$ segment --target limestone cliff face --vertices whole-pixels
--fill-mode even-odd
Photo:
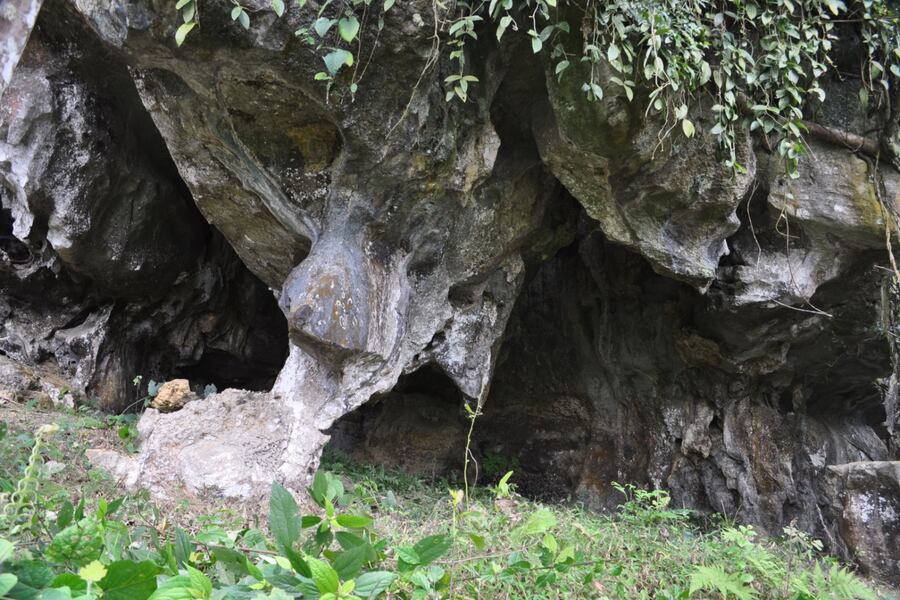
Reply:
[[[166,415],[147,411],[139,459],[97,458],[160,495],[212,493],[258,500],[273,477],[299,489],[308,480],[328,439],[352,454],[423,470],[452,469],[461,457],[462,401],[485,403],[476,438],[478,456],[516,463],[523,487],[533,493],[575,497],[597,508],[613,506],[612,480],[668,487],[677,502],[705,511],[720,511],[774,531],[793,520],[879,574],[899,573],[895,540],[900,499],[888,480],[896,453],[896,392],[885,328],[893,323],[881,199],[897,208],[899,174],[874,168],[848,150],[818,144],[802,163],[800,180],[788,180],[749,136],[738,142],[745,173],[737,175],[718,161],[709,136],[658,145],[658,124],[614,94],[592,105],[519,47],[484,44],[477,49],[482,84],[467,104],[444,102],[444,64],[430,68],[433,5],[413,0],[389,12],[356,97],[330,95],[313,78],[322,60],[294,38],[303,17],[290,11],[281,20],[260,11],[248,32],[229,23],[225,3],[209,1],[202,25],[179,50],[171,37],[178,20],[169,1],[56,1],[46,4],[0,103],[2,351],[10,362],[2,373],[39,369],[116,409],[132,402],[131,378],[138,374],[265,391],[250,395],[228,390]],[[877,488],[878,534],[852,509],[869,482]],[[822,113],[844,119],[855,107],[827,105]]]

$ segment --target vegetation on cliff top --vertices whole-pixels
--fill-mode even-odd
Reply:
[[[85,436],[129,426],[120,419],[106,420],[87,411],[42,413],[18,409],[11,425],[3,424],[0,458],[0,487],[6,494],[0,519],[0,598],[155,600],[291,598],[347,599],[358,598],[747,598],[890,598],[872,590],[846,568],[821,553],[821,543],[790,527],[776,540],[760,536],[751,528],[719,519],[702,521],[690,511],[673,508],[667,493],[620,486],[624,502],[614,516],[593,515],[573,506],[546,506],[518,496],[507,476],[494,488],[475,488],[469,498],[446,481],[426,481],[383,469],[354,465],[332,454],[302,502],[274,483],[266,517],[225,508],[193,510],[186,502],[160,511],[143,493],[118,497],[115,483],[87,469],[83,454]],[[37,420],[54,420],[34,437],[19,427]]]
[[[736,148],[736,129],[750,129],[784,160],[787,173],[795,175],[807,134],[827,139],[900,165],[900,11],[892,0],[581,0],[486,0],[443,3],[435,0],[433,7],[433,50],[424,68],[423,77],[445,58],[456,66],[444,80],[447,100],[468,100],[470,88],[479,81],[468,43],[490,32],[500,41],[509,31],[526,35],[534,54],[542,54],[557,78],[578,77],[587,101],[600,101],[612,91],[661,118],[660,141],[677,129],[689,138],[697,133],[690,116],[701,103],[716,115],[709,133],[716,138],[725,163],[742,171]],[[296,35],[321,54],[324,68],[315,78],[326,82],[329,90],[340,80],[353,96],[360,89],[368,64],[358,64],[372,54],[394,0],[328,0],[314,6],[300,0],[292,8],[300,13]],[[829,77],[859,80],[859,99],[879,134],[878,141],[811,123],[810,116],[826,98],[824,81]],[[184,21],[174,34],[179,46],[200,21],[199,0],[177,0],[175,6]],[[249,11],[237,0],[233,0],[232,19],[248,30],[251,26]],[[271,0],[272,10],[280,17],[288,10],[282,0]],[[856,65],[837,57],[853,45]]]

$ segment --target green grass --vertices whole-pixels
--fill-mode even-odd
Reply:
[[[358,465],[333,454],[325,456],[322,466],[358,483],[356,493],[366,498],[376,515],[377,529],[393,545],[408,545],[425,535],[449,531],[458,542],[438,565],[454,570],[447,594],[467,598],[754,598],[862,598],[877,597],[834,559],[821,554],[821,544],[796,529],[786,529],[783,538],[769,539],[759,535],[752,527],[739,526],[721,519],[701,520],[689,511],[669,508],[669,496],[663,491],[649,491],[620,486],[623,503],[618,513],[605,516],[570,505],[546,505],[517,496],[498,498],[496,489],[477,488],[469,502],[454,510],[446,481],[426,481],[379,467]],[[544,515],[549,526],[536,534],[524,535],[523,529],[536,514]],[[717,587],[733,590],[722,594]]]
[[[293,598],[352,599],[372,590],[387,598],[600,598],[621,599],[744,598],[837,599],[896,598],[893,592],[873,588],[821,551],[821,543],[791,528],[780,538],[765,538],[750,528],[721,520],[701,520],[689,511],[671,508],[667,493],[620,486],[623,502],[617,514],[601,515],[567,504],[547,505],[521,497],[514,492],[515,475],[493,487],[474,487],[469,498],[448,481],[423,479],[380,467],[357,464],[335,453],[327,453],[308,499],[300,498],[299,506],[314,507],[303,515],[291,495],[276,485],[267,520],[256,511],[217,508],[212,504],[156,507],[145,494],[122,495],[111,480],[90,469],[82,455],[90,442],[118,443],[123,452],[132,440],[121,424],[90,413],[68,411],[51,415],[61,429],[43,442],[38,459],[29,461],[36,436],[20,429],[37,421],[26,417],[8,426],[0,443],[0,491],[8,492],[30,476],[34,493],[14,510],[0,508],[0,537],[14,544],[7,557],[0,539],[0,597],[23,598],[140,600]],[[125,596],[115,591],[117,577],[139,582]],[[4,577],[18,577],[16,587],[3,591]]]

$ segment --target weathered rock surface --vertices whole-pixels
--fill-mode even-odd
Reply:
[[[171,498],[184,494],[260,500],[274,478],[297,490],[309,482],[328,437],[350,454],[427,473],[459,468],[465,402],[484,404],[475,439],[480,458],[516,466],[522,488],[534,494],[576,498],[599,509],[616,503],[611,481],[628,481],[669,488],[678,503],[704,511],[719,511],[774,532],[793,521],[878,575],[890,566],[888,510],[900,511],[896,494],[886,492],[878,528],[861,518],[856,497],[890,487],[890,470],[879,467],[835,480],[830,466],[896,461],[895,401],[890,350],[881,330],[894,322],[886,266],[884,210],[897,210],[900,178],[841,149],[814,145],[797,180],[784,180],[766,151],[749,137],[738,140],[740,175],[720,164],[708,135],[659,144],[657,124],[616,95],[586,104],[571,78],[561,82],[521,48],[484,42],[477,50],[483,83],[469,103],[446,104],[441,87],[447,64],[428,69],[434,6],[419,0],[397,4],[387,15],[356,97],[326,95],[313,77],[321,62],[292,33],[309,18],[292,9],[281,19],[260,10],[247,32],[228,20],[226,3],[210,0],[202,25],[179,50],[171,38],[179,20],[168,1],[95,1],[48,5],[0,105],[0,179],[2,183],[1,350],[19,365],[54,365],[79,388],[118,408],[138,399],[129,382],[135,374],[254,387],[268,393],[227,390],[165,414],[150,409],[141,420],[141,453],[131,458],[96,451],[92,457],[127,481]],[[703,106],[692,117],[700,131],[708,127]]]
[[[144,394],[131,383],[136,374],[148,378],[185,373],[224,387],[236,383],[261,388],[270,386],[286,355],[286,331],[272,294],[247,271],[217,232],[211,230],[196,210],[152,124],[144,111],[125,67],[95,45],[54,5],[55,20],[35,33],[0,104],[0,286],[0,352],[16,361],[36,367],[47,363],[67,381],[72,392],[111,410],[125,408]],[[205,372],[211,356],[226,367],[224,377]]]
[[[161,412],[173,412],[181,409],[189,402],[198,398],[192,391],[190,387],[190,382],[186,379],[175,379],[164,383],[159,388],[156,394],[150,403],[150,407]]]
[[[870,573],[900,586],[900,514],[896,511],[900,500],[900,461],[883,461],[879,462],[858,462],[828,466],[829,485],[833,486],[831,494],[839,521],[840,540],[847,545],[854,559]]]
[[[43,0],[11,0],[0,6],[0,97],[12,78],[13,72],[24,50],[39,13]]]
[[[279,458],[286,445],[290,415],[282,402],[265,393],[257,393],[231,389],[187,404],[178,412],[164,413],[152,408],[146,410],[138,426],[141,453],[134,457],[106,450],[89,451],[88,457],[94,464],[106,468],[129,488],[145,487],[162,500],[172,500],[184,497],[197,498],[260,499],[263,491],[270,486],[273,474],[280,465]],[[215,414],[216,428],[212,432],[208,426],[209,416]]]

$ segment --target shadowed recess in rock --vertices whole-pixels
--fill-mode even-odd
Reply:
[[[765,312],[766,339],[738,339],[733,332],[758,329],[761,316],[746,312],[747,327],[736,327],[736,315],[719,316],[714,302],[687,286],[654,273],[642,258],[593,232],[531,271],[509,322],[483,414],[476,423],[473,444],[480,482],[491,482],[510,469],[523,494],[546,499],[572,498],[598,509],[613,509],[621,499],[612,482],[629,482],[671,490],[676,504],[754,522],[773,533],[792,520],[825,538],[840,539],[828,514],[824,522],[818,512],[833,494],[823,486],[825,465],[887,459],[880,397],[872,387],[872,378],[886,369],[882,354],[872,363],[864,354],[871,317],[863,309],[880,295],[877,281],[839,289],[826,286],[815,300],[835,318],[816,317],[816,328],[805,322],[811,316],[788,309]],[[467,425],[460,394],[438,369],[424,368],[402,379],[398,388],[342,418],[334,429],[332,445],[356,458],[426,474],[459,475]],[[820,372],[821,352],[833,352],[834,339],[856,346],[857,352],[829,364],[829,373]],[[786,348],[772,341],[789,334],[794,336]],[[806,336],[796,336],[802,327],[811,328]]]
[[[270,389],[287,356],[287,325],[272,292],[247,269],[220,233],[209,226],[199,212],[150,116],[144,109],[126,66],[102,47],[87,41],[91,37],[63,4],[47,7],[0,106],[0,285],[0,353],[40,371],[48,381],[70,382],[44,386],[40,393],[75,403],[89,402],[111,412],[137,406],[149,380],[163,381],[176,376],[188,376],[199,392],[206,386]],[[143,376],[142,386],[133,385],[135,376]]]
[[[464,457],[463,450],[466,438],[467,422],[462,406],[463,396],[448,376],[436,365],[430,364],[400,378],[393,391],[375,397],[362,406],[339,419],[332,428],[328,448],[342,452],[359,461],[400,467],[412,473],[435,476],[444,476],[461,472]]]

